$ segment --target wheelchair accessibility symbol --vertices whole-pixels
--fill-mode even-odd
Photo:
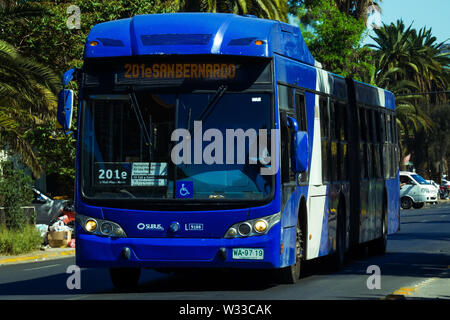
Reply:
[[[177,181],[176,187],[177,191],[177,198],[193,198],[193,182],[191,181]]]

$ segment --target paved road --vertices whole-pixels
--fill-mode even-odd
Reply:
[[[430,291],[431,286],[439,289],[440,298],[450,299],[450,286],[448,285],[450,270],[450,202],[417,210],[413,209],[402,211],[401,220],[401,231],[389,237],[388,250],[384,256],[368,256],[366,252],[350,255],[348,264],[339,272],[330,272],[326,267],[325,261],[315,261],[305,266],[305,274],[296,285],[278,285],[269,281],[258,281],[265,274],[237,272],[208,272],[203,270],[182,275],[168,275],[149,270],[144,270],[138,288],[132,292],[119,292],[113,289],[106,269],[81,269],[81,289],[68,290],[66,283],[70,275],[66,273],[67,268],[75,263],[74,257],[50,261],[0,266],[0,299],[117,299],[212,300],[217,299],[246,300],[337,299],[381,299],[393,293],[417,296],[420,288]],[[381,275],[381,288],[369,290],[367,286],[368,275],[367,268],[372,265],[380,266]]]

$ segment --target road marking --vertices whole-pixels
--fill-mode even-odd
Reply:
[[[3,265],[20,263],[25,262],[30,262],[34,261],[45,260],[49,258],[55,258],[67,256],[75,255],[75,249],[71,250],[70,250],[58,252],[53,252],[38,254],[33,255],[29,256],[25,256],[21,257],[21,256],[9,258],[5,258],[1,257],[0,260],[0,266]]]
[[[54,264],[56,265],[52,265],[40,267],[25,269],[23,270],[26,271],[38,270],[42,269],[49,268],[57,266],[60,266],[60,264]]]
[[[400,297],[411,296],[416,293],[417,293],[417,291],[425,287],[431,283],[437,280],[439,278],[429,278],[414,285],[410,287],[402,287],[396,290],[391,294],[384,298],[391,297]]]

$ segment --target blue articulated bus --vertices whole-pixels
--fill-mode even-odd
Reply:
[[[397,135],[394,96],[388,91],[327,72],[311,55],[298,28],[281,22],[231,14],[195,13],[138,15],[132,18],[102,23],[93,27],[86,41],[83,68],[65,72],[63,85],[74,79],[79,83],[75,208],[76,212],[76,263],[81,267],[108,267],[114,285],[121,287],[137,284],[141,268],[173,270],[179,268],[238,268],[273,269],[283,282],[294,283],[299,278],[301,262],[329,255],[329,261],[339,267],[349,249],[363,244],[382,254],[386,250],[387,235],[399,230],[399,188]],[[60,95],[59,120],[67,130],[70,126],[73,92],[65,89]]]

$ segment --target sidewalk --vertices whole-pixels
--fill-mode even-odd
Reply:
[[[68,257],[75,255],[75,249],[71,248],[47,248],[44,250],[37,250],[33,252],[26,254],[14,256],[0,256],[0,266],[5,265],[10,265],[22,263],[42,261],[50,260]]]

